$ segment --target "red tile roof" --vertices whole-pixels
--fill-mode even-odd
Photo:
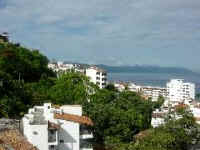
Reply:
[[[179,104],[175,106],[175,109],[186,108],[190,107],[189,106],[185,104]]]
[[[196,122],[197,121],[200,121],[200,118],[199,117],[195,117]]]
[[[74,115],[65,113],[66,114],[59,114],[55,113],[54,116],[55,119],[59,119],[68,121],[72,121],[78,123],[87,125],[92,126],[94,125],[92,121],[89,117],[83,116]]]
[[[13,130],[9,129],[6,129],[0,132],[0,150],[7,150],[8,147],[10,147],[14,149],[15,150],[36,150],[38,149],[31,144],[22,136],[18,130],[14,129]]]

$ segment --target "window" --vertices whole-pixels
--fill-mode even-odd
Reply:
[[[50,133],[53,134],[55,133],[54,130],[50,130]]]
[[[64,143],[64,140],[60,140],[60,143]]]
[[[52,150],[54,147],[54,145],[49,146],[51,147]]]
[[[38,135],[38,132],[37,131],[33,131],[34,136],[35,135]]]

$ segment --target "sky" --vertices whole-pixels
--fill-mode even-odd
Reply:
[[[38,49],[50,59],[73,61],[91,64],[124,65],[136,65],[134,64],[145,65],[174,66],[186,67],[195,70],[200,70],[200,0],[0,0],[0,33],[5,31],[9,33],[12,41],[21,43],[24,47]]]

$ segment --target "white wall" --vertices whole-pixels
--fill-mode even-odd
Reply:
[[[23,116],[22,122],[23,120],[24,134],[26,138],[27,136],[28,141],[38,148],[40,150],[48,150],[48,146],[52,144],[55,145],[59,144],[58,145],[59,150],[79,150],[80,144],[80,127],[79,123],[76,123],[71,121],[67,121],[59,119],[55,119],[54,117],[54,113],[56,110],[65,113],[82,116],[82,107],[79,105],[65,105],[60,107],[60,109],[56,109],[51,107],[51,103],[45,103],[44,106],[38,106],[34,107],[34,109],[29,109],[29,113],[33,113],[35,109],[35,108],[39,109],[37,108],[43,109],[44,113],[40,115],[43,115],[46,121],[50,121],[60,125],[61,127],[58,132],[57,137],[58,135],[58,143],[48,143],[48,124],[43,124],[37,125],[29,124],[33,121],[34,115],[32,114],[26,114],[24,118]],[[59,142],[63,140],[65,142],[61,143],[63,142]]]
[[[63,140],[64,142],[65,143],[60,143],[58,147],[59,147],[59,150],[78,150],[80,149],[79,145],[80,147],[79,139],[80,141],[79,124],[77,123],[71,122],[62,120],[58,121],[62,124],[61,126],[61,130],[59,132],[59,140]]]
[[[167,83],[167,87],[168,97],[170,101],[184,102],[185,101],[190,99],[194,99],[195,97],[195,85],[192,83],[184,83],[184,80],[180,79],[172,79],[171,81]]]
[[[155,128],[163,124],[164,124],[164,118],[152,118],[151,123],[152,127]]]
[[[87,69],[86,70],[86,76],[88,76],[89,77],[91,82],[93,82],[93,83],[98,85],[100,89],[101,88],[104,88],[106,84],[107,81],[102,80],[105,79],[107,80],[107,76],[103,74],[105,73],[99,69],[98,71],[98,68],[94,68],[92,67]],[[99,72],[99,74],[96,73]]]
[[[79,105],[63,105],[65,106],[61,106],[60,109],[62,109],[64,113],[66,113],[76,115],[82,116],[82,107]]]
[[[48,150],[48,125],[31,125],[29,124],[29,120],[28,120],[25,118],[23,118],[23,127],[24,127],[23,131],[24,135],[30,143],[31,143],[35,146],[40,150]]]

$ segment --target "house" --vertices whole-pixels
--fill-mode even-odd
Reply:
[[[137,85],[136,84],[131,82],[131,83],[128,84],[128,90],[134,92],[141,92],[141,86]]]
[[[7,32],[3,32],[5,33],[0,34],[0,43],[3,42],[9,42],[9,37]]]
[[[58,107],[59,106],[54,106],[50,103],[46,103],[42,106],[36,106],[28,110],[28,114],[24,115],[22,122],[23,133],[27,140],[40,150],[92,150],[92,147],[88,140],[93,138],[92,133],[88,130],[88,126],[93,126],[93,123],[90,118],[86,117],[87,116],[82,116],[82,107],[79,105],[66,105]]]
[[[124,82],[118,81],[119,82],[114,82],[114,86],[117,90],[121,92],[125,90],[128,85],[128,84]]]
[[[166,113],[157,109],[152,113],[152,118],[151,123],[152,127],[156,128],[157,127],[165,123],[165,119]]]

